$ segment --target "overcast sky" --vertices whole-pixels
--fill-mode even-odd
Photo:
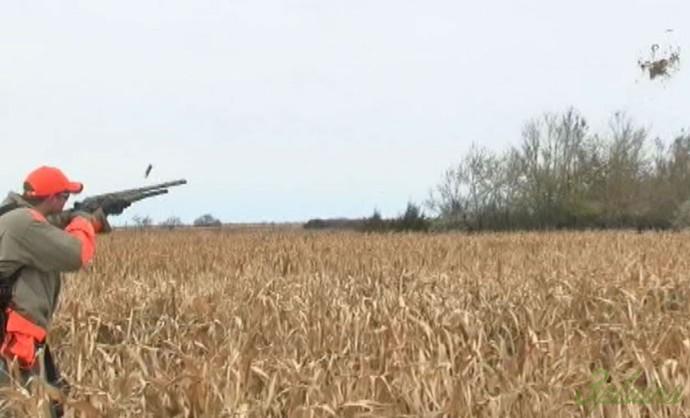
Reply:
[[[17,190],[28,171],[42,164],[60,166],[69,176],[84,182],[86,195],[178,178],[188,178],[188,185],[129,209],[116,223],[147,213],[158,221],[175,214],[187,222],[208,211],[226,222],[301,221],[314,217],[369,216],[376,207],[387,217],[400,213],[408,200],[422,201],[447,167],[458,160],[474,141],[499,150],[518,143],[524,121],[547,111],[562,111],[571,105],[580,110],[597,130],[603,130],[613,111],[621,110],[666,140],[690,125],[690,68],[682,68],[670,80],[652,82],[637,68],[637,58],[647,56],[652,43],[677,45],[690,54],[690,3],[686,0],[557,0],[411,1],[398,0],[182,1],[20,1],[0,0],[0,142],[2,146],[0,190]],[[147,164],[154,164],[150,179],[143,179]]]

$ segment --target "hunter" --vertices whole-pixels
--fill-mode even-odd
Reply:
[[[92,213],[63,211],[66,202],[71,194],[80,193],[84,186],[80,183],[71,181],[57,168],[43,166],[30,173],[24,182],[22,194],[10,192],[0,207],[0,385],[8,385],[13,376],[12,367],[19,367],[20,383],[25,385],[31,377],[38,376],[42,366],[48,383],[64,395],[69,387],[60,375],[47,345],[46,338],[57,303],[61,286],[61,272],[76,271],[89,265],[95,254],[95,237],[97,233],[111,231],[106,216],[100,209]],[[63,415],[62,405],[53,401],[51,414],[58,417]]]

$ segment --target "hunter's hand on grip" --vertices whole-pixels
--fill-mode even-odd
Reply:
[[[106,233],[111,232],[112,229],[108,222],[106,214],[102,208],[99,208],[91,214],[92,216],[91,222],[94,227],[95,233]]]
[[[75,218],[80,217],[85,219],[90,222],[94,229],[95,233],[107,233],[112,230],[107,219],[107,216],[104,211],[100,207],[93,212],[77,211],[70,212],[71,217],[70,221]]]

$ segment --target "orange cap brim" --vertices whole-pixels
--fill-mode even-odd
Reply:
[[[80,193],[83,189],[83,184],[78,182],[70,182],[69,181],[68,186],[66,191],[76,194]]]

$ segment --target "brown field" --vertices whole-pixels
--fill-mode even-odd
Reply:
[[[109,417],[424,417],[459,416],[516,417],[616,416],[635,417],[687,416],[690,405],[690,234],[580,233],[457,235],[362,235],[354,233],[309,233],[298,231],[205,231],[119,232],[100,238],[99,254],[91,270],[68,276],[59,311],[50,338],[63,371],[74,387],[68,401],[68,416]],[[21,400],[14,405],[37,417],[37,397]],[[600,369],[609,373],[610,381],[601,380]]]

